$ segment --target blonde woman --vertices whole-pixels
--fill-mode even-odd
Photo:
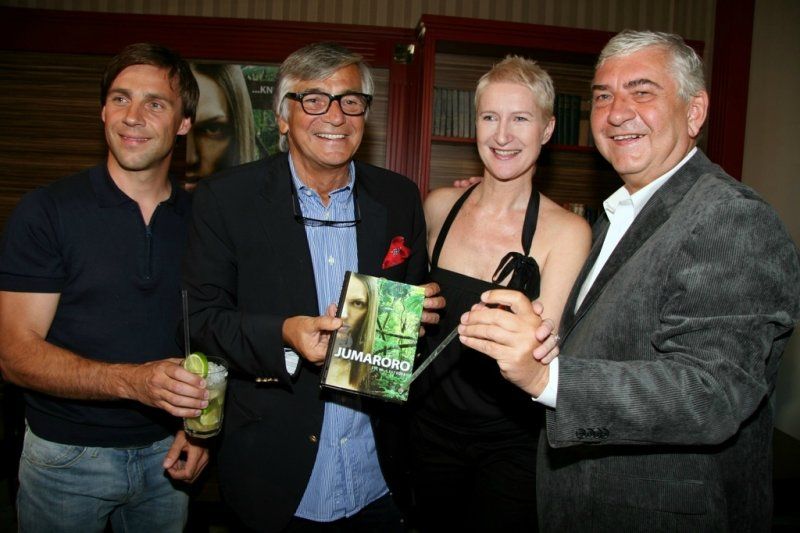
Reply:
[[[445,188],[432,191],[425,203],[432,280],[440,285],[447,302],[439,326],[427,335],[433,347],[457,325],[461,314],[470,309],[484,291],[504,285],[524,292],[528,298],[541,300],[546,315],[557,327],[567,296],[590,248],[589,224],[539,193],[534,185],[536,162],[542,146],[551,138],[555,123],[553,115],[554,90],[550,76],[534,62],[520,57],[507,57],[482,77],[476,89],[477,147],[484,166],[483,181],[465,191],[461,188]],[[414,391],[416,409],[412,430],[414,449],[414,479],[423,530],[491,530],[534,531],[537,526],[535,484],[536,449],[542,420],[541,407],[502,377],[495,361],[454,341],[428,369]]]

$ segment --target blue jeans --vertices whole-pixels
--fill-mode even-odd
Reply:
[[[23,533],[80,533],[103,532],[109,520],[115,532],[181,532],[187,520],[188,506],[188,495],[172,482],[163,469],[162,462],[173,440],[172,436],[147,446],[131,448],[86,447],[54,443],[38,437],[27,428],[25,436],[19,471],[20,486],[17,499],[19,531]]]

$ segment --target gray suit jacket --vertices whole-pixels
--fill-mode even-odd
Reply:
[[[599,253],[609,222],[604,216],[594,227],[594,246],[567,304],[562,327],[563,340],[556,409],[548,410],[546,439],[540,442],[539,512],[543,531],[767,531],[771,524],[771,440],[773,424],[772,400],[779,360],[799,313],[800,262],[798,251],[773,209],[749,188],[734,180],[699,151],[651,198],[617,246],[577,312],[573,313],[578,290]]]

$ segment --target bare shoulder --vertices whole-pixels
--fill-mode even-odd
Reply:
[[[433,190],[429,192],[424,203],[424,209],[426,221],[429,230],[434,228],[438,229],[444,222],[444,220],[452,207],[460,196],[464,193],[466,189],[451,187],[441,187]]]
[[[547,234],[548,238],[557,240],[568,239],[574,243],[589,243],[591,239],[591,229],[587,221],[582,217],[567,210],[543,195],[541,195],[539,218],[541,223],[542,229]]]

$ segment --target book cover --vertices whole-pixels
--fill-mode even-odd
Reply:
[[[408,390],[415,358],[424,298],[424,288],[403,283],[347,271],[336,314],[344,321],[342,327],[332,336],[322,374],[321,384],[326,387],[352,392],[395,402],[405,402],[408,398]]]

